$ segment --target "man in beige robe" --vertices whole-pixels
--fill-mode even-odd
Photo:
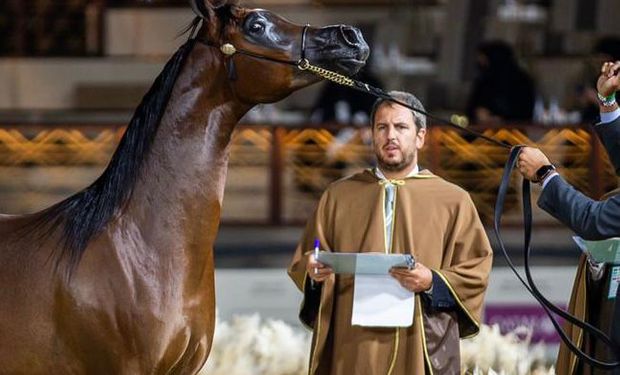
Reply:
[[[289,275],[304,294],[299,318],[314,332],[310,362],[310,374],[402,375],[407,374],[460,374],[459,338],[470,337],[478,333],[484,295],[492,262],[492,251],[474,205],[467,192],[425,170],[418,171],[417,152],[423,145],[426,132],[426,117],[397,104],[378,100],[373,109],[371,117],[374,149],[379,166],[334,182],[324,193],[313,216],[309,221],[289,269]],[[351,325],[354,282],[353,276],[333,273],[330,269],[315,260],[312,251],[315,238],[320,241],[322,251],[408,253],[415,255],[416,263],[414,270],[392,270],[391,274],[406,289],[415,293],[416,300],[413,323],[410,327],[394,327],[382,328]],[[391,92],[395,98],[422,110],[422,104],[411,94]]]

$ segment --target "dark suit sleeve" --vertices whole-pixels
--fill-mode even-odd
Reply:
[[[595,131],[603,144],[618,176],[620,176],[620,118],[608,123],[602,123],[594,126]]]
[[[423,293],[423,295],[427,300],[432,309],[438,311],[446,311],[453,310],[456,306],[456,302],[450,291],[448,287],[441,277],[440,277],[433,271],[432,276],[433,289],[431,294]]]
[[[620,236],[620,195],[615,195],[603,201],[596,201],[584,195],[576,190],[559,176],[551,179],[542,192],[537,205],[569,227],[584,239],[597,240]]]

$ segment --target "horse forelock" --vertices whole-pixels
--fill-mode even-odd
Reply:
[[[240,1],[238,0],[222,0],[220,1],[219,1],[215,4],[214,9],[219,9],[227,7],[231,8],[234,7],[239,7]]]
[[[99,178],[88,187],[42,212],[37,218],[24,227],[24,235],[36,234],[41,242],[60,230],[60,238],[52,255],[57,272],[62,264],[65,276],[69,277],[77,266],[90,241],[104,230],[107,225],[121,213],[131,197],[145,161],[152,147],[155,136],[171,95],[174,84],[194,44],[193,39],[186,43],[171,57],[138,106],[108,166]]]
[[[242,9],[236,2],[231,2],[223,5],[215,9],[216,15],[222,24],[228,24],[237,21],[237,17],[238,11]]]

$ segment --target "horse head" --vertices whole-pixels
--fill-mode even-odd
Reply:
[[[320,78],[297,67],[297,62],[305,58],[312,64],[346,75],[355,74],[364,65],[369,54],[369,48],[360,31],[354,27],[343,25],[337,25],[318,28],[293,24],[287,20],[267,10],[243,8],[230,1],[202,0],[190,0],[194,12],[204,20],[203,24],[196,37],[214,47],[233,45],[235,50],[247,52],[221,56],[226,60],[231,85],[238,99],[248,104],[265,103],[281,100],[295,90],[317,82]]]

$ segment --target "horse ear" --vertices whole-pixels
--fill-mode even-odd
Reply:
[[[209,13],[207,8],[205,4],[202,0],[190,0],[190,4],[193,10],[196,15],[202,18],[207,19],[209,18]]]
[[[205,19],[209,19],[211,14],[212,14],[211,10],[217,9],[227,4],[227,0],[190,0],[190,4],[194,12],[199,16]]]
[[[211,5],[213,9],[217,9],[228,4],[230,2],[227,0],[207,0]]]

